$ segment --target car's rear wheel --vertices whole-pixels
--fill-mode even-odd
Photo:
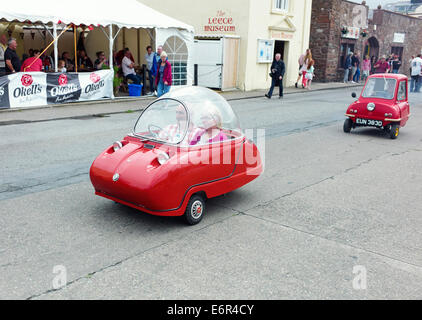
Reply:
[[[400,127],[399,124],[393,124],[392,126],[391,124],[391,129],[389,133],[391,139],[396,139],[398,136],[400,131]]]
[[[343,129],[345,133],[350,133],[353,126],[353,121],[349,118],[345,120],[344,124]]]
[[[194,194],[189,201],[185,211],[184,217],[186,222],[190,225],[194,225],[199,223],[202,219],[204,214],[205,208],[205,201],[204,197],[198,194]]]

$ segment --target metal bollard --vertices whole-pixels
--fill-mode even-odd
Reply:
[[[198,86],[198,64],[194,64],[194,81],[193,85],[196,86]]]

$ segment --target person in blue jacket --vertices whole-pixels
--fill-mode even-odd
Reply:
[[[350,52],[347,57],[344,64],[344,69],[345,71],[344,78],[343,82],[346,83],[349,81],[349,74],[352,68],[352,60],[353,52]]]
[[[160,57],[163,50],[163,48],[162,46],[158,46],[157,48],[157,52],[154,53],[153,64],[152,63],[151,73],[153,77],[155,84],[155,75],[157,74],[158,66],[159,65],[158,62],[160,61],[161,57]]]

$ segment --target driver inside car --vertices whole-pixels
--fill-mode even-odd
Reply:
[[[395,93],[396,85],[395,81],[388,80],[387,84],[386,85],[387,87],[385,93],[385,98],[387,99],[391,99],[393,98]]]
[[[176,122],[177,123],[166,126],[163,130],[161,130],[158,136],[160,139],[165,140],[171,143],[179,143],[182,138],[188,124],[187,114],[185,108],[179,104],[176,108],[175,114]]]

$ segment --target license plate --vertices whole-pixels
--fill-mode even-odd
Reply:
[[[356,124],[366,126],[382,127],[383,123],[382,121],[378,120],[365,119],[357,118],[356,120]]]

